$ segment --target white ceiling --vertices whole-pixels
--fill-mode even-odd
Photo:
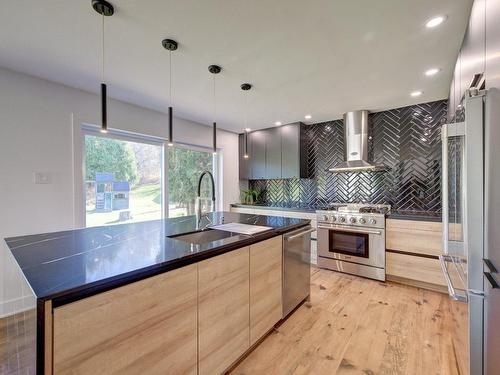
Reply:
[[[359,109],[375,111],[446,98],[455,62],[468,19],[472,0],[140,0],[111,0],[116,10],[115,16],[106,18],[106,78],[110,97],[165,112],[168,102],[168,52],[161,47],[161,40],[167,36],[179,41],[179,48],[173,55],[173,77],[176,115],[209,125],[213,118],[212,78],[206,67],[214,62],[224,68],[217,78],[217,118],[220,128],[238,132],[243,130],[243,94],[239,87],[242,82],[250,82],[255,86],[249,93],[249,126],[253,129],[269,127],[279,120],[285,123],[304,120],[304,114],[312,114],[310,123],[340,118],[344,111]],[[91,9],[90,0],[19,0],[0,2],[0,66],[23,72],[89,91],[98,92],[100,79],[100,16]],[[447,15],[447,21],[435,29],[427,29],[424,22],[436,15]],[[430,67],[441,67],[441,72],[433,77],[427,77],[422,73]],[[408,94],[416,89],[425,93],[417,99]]]

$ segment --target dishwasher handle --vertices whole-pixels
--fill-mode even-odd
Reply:
[[[300,233],[289,235],[285,235],[284,239],[288,241],[291,240],[295,239],[314,232],[317,229],[313,228],[312,228],[305,230],[300,232]]]

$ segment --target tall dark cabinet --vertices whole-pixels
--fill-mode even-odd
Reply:
[[[276,127],[264,130],[266,137],[266,168],[265,179],[278,179],[282,178],[282,147],[281,128]]]
[[[249,158],[245,160],[244,155],[245,145],[244,134],[240,134],[239,139],[239,156],[240,168],[239,173],[240,179],[270,179],[293,178],[307,178],[306,164],[307,160],[305,141],[303,136],[305,124],[300,123],[294,123],[279,127],[271,128],[248,133],[248,142]]]
[[[262,130],[258,130],[249,134],[249,139],[251,147],[251,153],[249,158],[251,167],[251,179],[266,179],[266,131]]]
[[[282,157],[282,178],[307,178],[307,162],[306,147],[304,135],[304,129],[305,125],[301,123],[296,123],[283,126],[280,128],[281,132],[282,145],[281,149]]]

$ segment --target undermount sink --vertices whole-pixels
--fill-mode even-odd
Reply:
[[[194,244],[202,244],[211,242],[238,235],[240,234],[236,233],[225,231],[213,229],[208,229],[189,233],[173,235],[167,237],[174,239]]]

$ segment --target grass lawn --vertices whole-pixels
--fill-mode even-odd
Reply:
[[[137,222],[151,220],[160,219],[162,207],[161,202],[161,184],[145,184],[136,186],[130,193],[129,198],[129,208],[131,219],[126,221],[119,221],[119,216],[121,211],[128,211],[126,210],[119,210],[108,212],[97,212],[92,208],[86,210],[86,226],[90,227],[114,224]],[[175,204],[171,204],[169,208],[169,217],[176,217],[188,215],[187,208],[180,208]]]
[[[86,223],[87,227],[114,224],[128,222],[135,222],[159,219],[161,218],[161,184],[146,184],[137,186],[129,193],[129,209],[131,217],[130,220],[119,222],[119,216],[121,211],[128,211],[126,210],[120,210],[108,212],[97,212],[94,210],[86,210]]]

